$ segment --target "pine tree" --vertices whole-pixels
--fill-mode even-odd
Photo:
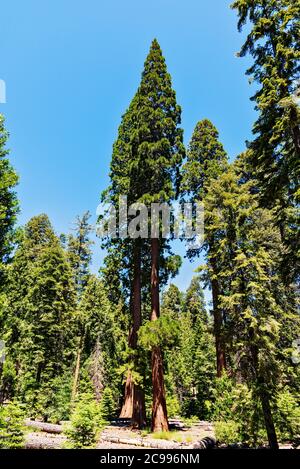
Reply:
[[[261,203],[267,207],[276,207],[277,222],[280,228],[282,239],[286,246],[286,255],[282,266],[283,277],[288,285],[294,279],[299,279],[299,213],[300,147],[299,74],[300,70],[299,59],[299,31],[300,9],[298,1],[284,0],[238,0],[233,3],[232,8],[236,9],[239,17],[238,25],[239,31],[248,22],[250,30],[239,55],[244,56],[249,53],[253,58],[253,64],[246,72],[258,85],[258,89],[252,99],[255,103],[258,114],[258,118],[254,125],[254,140],[249,143],[252,170],[256,177],[261,191]]]
[[[14,170],[11,166],[7,157],[9,152],[6,148],[7,138],[8,140],[8,134],[4,126],[4,118],[2,114],[0,114],[0,286],[3,281],[3,274],[4,274],[2,265],[7,262],[12,249],[12,243],[13,231],[16,220],[16,216],[18,211],[18,202],[14,189],[18,181],[18,177]]]
[[[204,295],[202,287],[200,277],[193,277],[189,286],[186,292],[184,300],[184,305],[183,307],[185,311],[189,311],[194,321],[196,321],[199,317],[203,322],[205,324],[207,324],[208,318],[207,312],[205,306]]]
[[[81,217],[77,217],[74,230],[76,235],[70,234],[68,237],[68,242],[67,251],[74,274],[74,280],[79,299],[83,291],[87,284],[89,276],[89,267],[91,260],[91,245],[92,243],[89,238],[92,229],[89,223],[90,216],[91,216],[89,212],[85,212]]]
[[[174,284],[170,284],[167,290],[163,293],[162,298],[162,314],[167,315],[175,319],[179,319],[181,312],[182,308],[183,296],[178,287]]]
[[[218,131],[210,121],[206,119],[196,125],[187,153],[187,160],[182,169],[181,193],[184,200],[194,203],[204,200],[211,183],[227,168],[227,156],[222,145],[218,140],[219,136]],[[212,289],[214,324],[214,329],[216,345],[217,375],[221,376],[226,366],[224,333],[223,332],[224,320],[223,313],[220,307],[220,302],[219,298],[222,293],[222,288],[221,279],[219,275],[220,267],[218,264],[218,257],[214,254],[217,248],[218,240],[213,236],[206,236],[206,241],[204,247],[208,257],[210,266],[208,280]],[[188,252],[188,256],[192,258],[200,254],[199,250],[192,250]],[[204,227],[207,228],[207,219]]]
[[[90,213],[86,212],[81,217],[77,217],[75,228],[75,235],[72,234],[68,236],[68,243],[67,250],[74,277],[74,281],[77,294],[77,327],[78,331],[76,360],[72,390],[72,396],[71,401],[73,405],[76,396],[79,377],[80,372],[81,358],[82,351],[84,347],[85,335],[85,326],[82,321],[82,315],[80,311],[80,303],[89,278],[89,267],[92,255],[90,247],[92,243],[89,238],[91,230],[91,226],[89,223]]]

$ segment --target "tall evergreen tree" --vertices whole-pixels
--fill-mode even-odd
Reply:
[[[138,332],[142,322],[141,303],[142,276],[141,269],[142,248],[143,244],[141,239],[132,239],[120,237],[116,239],[106,239],[104,245],[109,252],[105,259],[106,263],[105,273],[116,276],[116,270],[118,270],[117,283],[129,297],[129,308],[131,315],[131,328],[128,340],[129,356],[129,364],[133,363],[138,373],[136,355]],[[129,205],[134,204],[138,199],[142,192],[141,180],[137,173],[135,143],[136,121],[135,103],[136,97],[134,97],[128,109],[122,118],[118,131],[118,136],[113,146],[110,176],[111,183],[107,191],[103,193],[102,200],[113,205],[117,212],[120,208],[118,199],[122,196],[126,196]],[[146,424],[145,402],[144,393],[139,384],[134,382],[133,371],[130,365],[126,377],[123,404],[120,417],[125,418],[131,418],[134,426],[141,428]],[[130,216],[126,221],[130,222]]]
[[[219,136],[218,131],[210,121],[206,119],[197,123],[189,145],[186,162],[182,168],[181,193],[184,199],[194,203],[204,200],[211,183],[227,168],[227,156],[222,145],[218,140]],[[220,306],[220,300],[219,298],[222,293],[222,288],[221,279],[219,275],[220,269],[218,258],[215,254],[218,244],[218,240],[213,236],[206,236],[204,248],[207,254],[208,260],[210,267],[208,278],[212,290],[213,304],[214,328],[216,347],[217,373],[220,377],[226,365],[225,352],[225,343],[223,330],[224,322],[223,312]],[[187,255],[192,258],[199,254],[199,250],[191,250]],[[205,231],[207,228],[207,220],[205,226]]]
[[[68,237],[67,251],[69,260],[73,273],[74,281],[77,294],[77,312],[76,317],[77,321],[77,349],[71,400],[73,404],[76,396],[81,362],[81,354],[84,347],[85,335],[85,325],[83,322],[83,316],[80,310],[82,297],[90,276],[89,267],[92,255],[91,250],[91,245],[92,243],[89,238],[91,230],[91,225],[89,224],[90,214],[89,212],[85,212],[81,217],[77,217],[75,225],[75,235],[71,233]]]
[[[156,203],[171,202],[177,196],[179,169],[184,154],[183,131],[179,127],[181,116],[181,110],[176,101],[176,97],[171,84],[171,78],[167,70],[164,58],[158,42],[154,39],[144,65],[141,82],[137,94],[136,106],[138,121],[137,144],[138,167],[143,185],[143,194],[139,201],[149,204]],[[152,431],[168,430],[168,424],[164,384],[162,354],[159,347],[152,347],[152,378],[153,392]],[[151,237],[151,301],[152,305],[151,320],[156,321],[160,315],[159,293],[160,289],[160,268],[159,263],[164,251],[164,241],[159,237]]]
[[[66,255],[59,242],[46,215],[41,215],[31,219],[25,227],[23,238],[21,242],[9,271],[9,283],[7,317],[4,326],[4,337],[8,347],[8,361],[13,362],[15,369],[15,394],[27,401],[33,412],[41,412],[44,418],[47,418],[47,406],[53,398],[55,383],[58,376],[62,376],[71,363],[75,304],[75,295],[72,274]]]
[[[89,212],[85,212],[81,217],[77,217],[74,228],[75,234],[70,234],[68,237],[68,243],[67,250],[71,266],[74,272],[74,279],[77,292],[80,300],[83,290],[87,284],[89,276],[89,267],[92,255],[91,248],[92,241],[90,241],[90,235],[92,228],[89,222],[91,216]]]
[[[298,0],[237,0],[232,4],[232,8],[236,9],[239,17],[238,25],[239,31],[248,22],[250,30],[239,55],[243,57],[247,54],[252,55],[254,62],[246,72],[258,85],[258,89],[252,99],[255,103],[258,114],[258,118],[254,125],[254,140],[249,143],[252,168],[261,190],[261,202],[268,207],[276,207],[276,215],[282,238],[286,246],[286,256],[282,267],[287,284],[295,278],[299,280],[299,227],[300,137],[299,84],[300,60],[299,37],[300,6]]]
[[[118,138],[115,143],[111,168],[111,186],[105,200],[111,200],[118,209],[118,196],[126,193],[128,204],[139,202],[148,204],[152,202],[169,202],[175,195],[174,183],[183,152],[182,131],[177,127],[180,119],[180,108],[176,105],[175,94],[171,87],[171,81],[157,41],[153,41],[145,66],[140,86],[128,110],[124,116],[119,131]],[[166,261],[166,257],[170,253],[168,244],[155,238],[150,242],[139,239],[117,240],[110,244],[112,249],[122,250],[120,270],[127,273],[127,288],[129,292],[133,321],[133,326],[129,339],[129,347],[135,349],[137,342],[137,333],[141,323],[141,292],[144,287],[146,292],[147,274],[141,276],[141,258],[143,258],[143,273],[147,264],[151,265],[150,256],[152,260],[151,273],[152,295],[152,320],[159,318],[159,296],[158,263],[161,263],[161,275],[163,279],[170,273],[170,267],[178,264],[176,259]],[[166,410],[164,392],[161,353],[158,346],[152,353],[153,369],[154,404],[152,424],[157,429],[167,429]],[[127,416],[127,409],[131,413],[133,389],[139,393],[138,386],[133,386],[132,377],[129,372],[125,388],[125,403],[121,416]],[[141,404],[134,407],[138,409],[142,408]]]
[[[197,318],[201,318],[204,324],[208,322],[208,317],[205,305],[203,289],[202,288],[200,278],[195,276],[193,277],[189,286],[186,292],[184,300],[184,310],[189,311],[195,322]]]
[[[229,170],[212,183],[205,199],[205,206],[207,217],[207,236],[213,236],[219,239],[216,252],[221,268],[218,276],[226,279],[226,288],[220,296],[219,300],[226,319],[226,333],[230,350],[234,355],[235,364],[230,366],[237,368],[260,401],[265,421],[270,447],[277,448],[278,444],[271,407],[277,392],[280,374],[282,370],[282,349],[281,340],[290,321],[294,321],[294,328],[297,323],[297,315],[286,299],[278,273],[278,262],[282,249],[279,233],[274,227],[271,213],[267,210],[258,208],[258,196],[253,194],[253,180],[242,184],[238,165]]]
[[[0,286],[3,279],[3,270],[2,266],[7,260],[12,248],[12,240],[13,230],[18,210],[18,203],[15,191],[15,187],[18,181],[18,177],[14,170],[11,166],[7,157],[9,152],[6,147],[8,137],[8,133],[4,126],[4,118],[2,114],[0,114]]]

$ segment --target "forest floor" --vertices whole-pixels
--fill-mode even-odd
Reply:
[[[152,434],[145,431],[133,430],[129,427],[112,424],[105,427],[100,434],[96,449],[150,449],[204,449],[203,441],[209,444],[215,441],[214,429],[212,424],[208,422],[199,422],[188,428],[184,427],[179,429],[173,430],[168,433]],[[62,433],[48,433],[44,431],[30,429],[26,435],[26,449],[57,449],[66,448],[67,440],[66,436]],[[280,444],[280,449],[293,449],[292,444],[287,443],[285,444]],[[229,447],[238,449],[241,445],[232,445]],[[222,445],[221,448],[227,448]],[[299,445],[297,449],[300,449]]]
[[[213,426],[207,422],[200,422],[188,428],[182,428],[165,433],[152,434],[145,431],[133,430],[129,427],[114,425],[109,425],[105,427],[101,433],[97,446],[98,449],[131,449],[146,448],[151,449],[192,448],[201,448],[200,441],[205,438],[214,439]],[[57,449],[66,447],[67,438],[63,433],[55,434],[36,430],[26,433],[26,448],[45,449]]]

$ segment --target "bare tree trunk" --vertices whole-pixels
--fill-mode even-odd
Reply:
[[[166,401],[164,384],[163,363],[160,346],[157,346],[152,348],[152,380],[153,394],[152,417],[152,422],[151,427],[153,432],[164,431],[168,431],[168,422]],[[159,240],[155,238],[151,238],[151,303],[152,307],[151,316],[151,321],[154,321],[158,319],[160,315],[159,292]]]
[[[84,333],[83,333],[80,338],[79,347],[78,345],[77,353],[75,369],[72,389],[71,400],[71,407],[72,407],[75,401],[76,397],[78,384],[80,372],[81,356],[84,340]]]
[[[270,449],[279,449],[279,447],[275,428],[269,399],[268,395],[263,391],[260,391],[260,396],[265,424],[268,438]]]
[[[146,416],[144,391],[138,385],[133,382],[132,373],[129,369],[125,386],[124,404],[123,405],[120,416],[122,418],[131,418],[134,427],[139,428],[143,428],[146,424]],[[141,252],[139,242],[137,239],[134,250],[134,267],[132,291],[132,299],[131,304],[133,323],[129,339],[129,347],[135,350],[137,347],[138,331],[141,325]]]
[[[95,397],[98,404],[101,400],[102,394],[104,386],[104,369],[102,352],[100,344],[100,340],[98,337],[96,343],[92,357],[92,363],[90,367],[90,374],[94,389]]]

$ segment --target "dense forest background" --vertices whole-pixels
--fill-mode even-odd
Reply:
[[[130,203],[203,202],[205,211],[204,245],[196,251],[187,248],[187,254],[197,271],[188,289],[183,292],[170,282],[180,268],[181,258],[172,251],[172,243],[163,238],[101,238],[106,257],[98,276],[90,273],[92,227],[89,213],[78,216],[72,233],[56,235],[47,214],[36,215],[22,228],[16,228],[19,206],[16,190],[18,178],[9,161],[7,146],[8,135],[2,114],[0,120],[0,310],[1,338],[5,344],[5,357],[0,366],[0,426],[2,447],[22,446],[22,421],[24,416],[50,422],[73,421],[73,440],[83,427],[91,440],[97,425],[119,415],[132,420],[132,427],[143,428],[150,424],[153,432],[168,432],[168,416],[214,421],[218,438],[226,443],[237,441],[252,446],[268,443],[274,449],[280,441],[295,439],[300,434],[300,375],[296,345],[300,337],[299,304],[299,190],[300,157],[299,64],[300,52],[299,29],[300,9],[298,1],[276,0],[236,0],[233,5],[238,14],[240,30],[247,23],[247,37],[239,55],[251,54],[252,64],[247,74],[259,85],[253,99],[259,116],[253,126],[253,139],[247,143],[247,150],[230,163],[213,123],[206,119],[198,121],[188,147],[184,146],[180,109],[159,43],[154,39],[145,62],[139,87],[121,121],[112,154],[109,186],[100,199],[118,208],[120,195],[126,194]],[[203,288],[211,288],[212,305],[205,304]],[[199,265],[199,255],[204,256],[205,264]]]

